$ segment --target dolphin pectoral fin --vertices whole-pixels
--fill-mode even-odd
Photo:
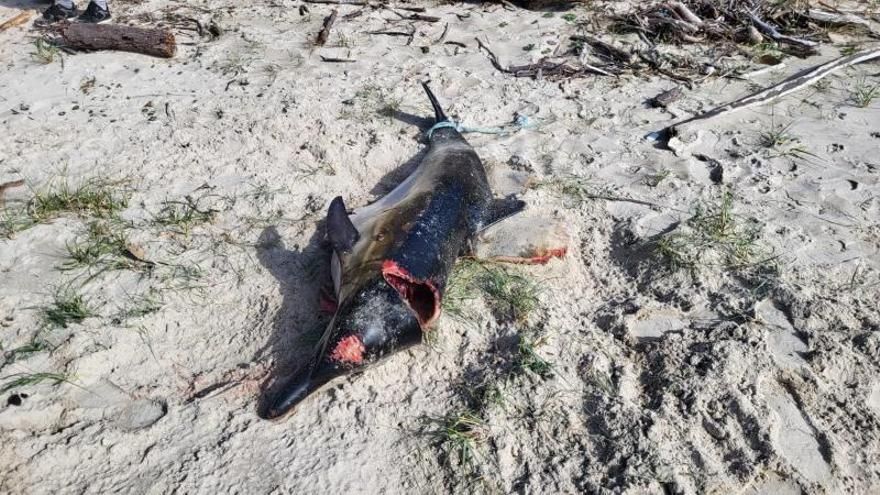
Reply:
[[[487,174],[491,189],[496,195],[500,196],[521,195],[534,186],[538,179],[533,174],[526,171],[514,170],[508,167],[500,166],[496,166],[487,171]]]
[[[532,214],[523,213],[500,223],[497,222],[479,233],[473,244],[473,255],[477,259],[524,264],[543,264],[554,258],[560,258],[566,255],[571,240],[564,223],[561,219],[544,219]]]
[[[338,253],[348,253],[360,237],[357,229],[352,222],[341,197],[338,196],[332,200],[328,210],[326,227],[328,238],[334,250]]]
[[[513,196],[507,196],[509,197],[493,199],[482,222],[482,226],[477,232],[484,232],[488,230],[498,223],[521,212],[525,209],[526,205],[524,201],[520,200]]]

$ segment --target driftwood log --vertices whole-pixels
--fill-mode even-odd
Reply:
[[[112,50],[132,52],[165,58],[172,58],[176,51],[176,41],[172,32],[162,29],[148,29],[122,25],[106,24],[68,23],[58,27],[57,32],[63,45],[70,49],[91,51],[102,50]]]

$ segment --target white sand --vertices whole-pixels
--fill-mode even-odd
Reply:
[[[446,5],[428,8],[441,23],[417,23],[414,41],[367,32],[408,26],[386,10],[368,10],[352,21],[341,17],[358,9],[343,6],[326,48],[309,48],[331,6],[310,4],[302,17],[293,1],[116,2],[111,3],[118,21],[167,24],[169,11],[221,26],[216,41],[176,27],[181,52],[170,62],[125,53],[64,54],[62,63],[39,64],[32,59],[32,32],[18,27],[0,34],[0,183],[23,178],[37,191],[53,180],[119,179],[131,198],[123,216],[135,225],[128,237],[152,260],[200,270],[201,277],[186,280],[165,264],[149,277],[122,270],[88,279],[84,271],[60,271],[68,244],[84,232],[86,221],[71,214],[0,240],[0,343],[5,352],[31,342],[56,285],[80,286],[100,316],[40,334],[56,348],[23,356],[0,368],[0,379],[20,373],[64,373],[69,381],[23,386],[0,397],[0,493],[462,493],[481,490],[503,493],[868,493],[880,486],[880,184],[880,100],[860,109],[847,100],[856,80],[878,85],[877,64],[855,67],[830,78],[831,84],[707,125],[692,153],[708,155],[723,166],[723,185],[711,182],[708,163],[654,148],[641,137],[672,122],[670,114],[642,103],[675,83],[653,78],[594,76],[562,82],[515,79],[494,69],[473,38],[486,40],[504,63],[524,63],[566,39],[575,27],[560,17],[494,6]],[[393,172],[419,155],[419,126],[380,115],[383,105],[426,119],[431,114],[418,82],[428,78],[449,113],[473,125],[504,125],[519,111],[530,112],[545,124],[508,137],[468,135],[482,159],[496,170],[514,162],[544,180],[575,175],[606,196],[636,198],[659,206],[595,199],[576,202],[546,187],[529,190],[524,197],[534,211],[564,217],[574,238],[567,259],[521,270],[542,282],[540,315],[548,340],[538,351],[555,366],[553,379],[526,377],[508,387],[508,404],[487,410],[488,441],[478,446],[478,465],[485,478],[476,482],[444,465],[431,439],[414,434],[422,417],[443,415],[463,406],[458,385],[472,374],[490,377],[515,329],[497,322],[479,300],[466,320],[443,318],[437,344],[401,353],[385,364],[326,388],[282,423],[265,422],[255,415],[261,381],[280,366],[295,366],[308,352],[303,334],[321,326],[316,297],[328,270],[316,226],[332,196],[342,195],[350,206],[364,205],[401,177]],[[760,246],[778,263],[778,274],[760,276],[711,264],[670,276],[649,256],[651,238],[693,215],[700,204],[717,203],[729,188],[737,221],[757,226]],[[149,224],[164,202],[190,196],[219,211],[211,224],[196,225],[187,236]],[[682,118],[750,92],[747,81],[713,78],[669,108]],[[760,132],[789,122],[800,156],[760,147]],[[162,303],[157,312],[120,320],[114,316],[151,290]],[[827,47],[819,58],[786,60],[789,69],[756,78],[762,86],[838,54]],[[10,208],[32,195],[20,187],[5,193]],[[0,1],[0,20],[14,15],[20,2]],[[446,40],[465,43],[467,48],[432,44],[450,24]],[[318,55],[355,59],[354,63],[323,63]],[[28,393],[19,406],[7,405],[7,395]]]

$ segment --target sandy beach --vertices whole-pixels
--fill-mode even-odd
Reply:
[[[379,6],[267,1],[110,0],[114,23],[172,30],[179,46],[171,60],[115,51],[75,53],[42,46],[33,24],[46,3],[0,0],[0,21],[33,11],[30,21],[0,32],[0,184],[10,184],[0,195],[0,486],[1,493],[373,493],[866,494],[880,490],[880,68],[877,60],[844,68],[782,99],[693,125],[666,149],[645,135],[781,81],[807,68],[878,45],[880,5],[867,1],[829,2],[867,22],[863,30],[828,28],[806,36],[819,42],[813,54],[798,57],[767,39],[760,44],[656,41],[665,72],[611,62],[576,36],[591,35],[634,55],[655,41],[609,25],[647,2],[587,2],[563,11],[529,10],[502,3],[405,3],[424,12]],[[455,121],[496,132],[464,134],[486,166],[497,195],[515,193],[529,204],[522,229],[550,221],[565,226],[568,255],[539,266],[459,262],[437,330],[426,343],[325,387],[281,422],[264,421],[256,413],[267,386],[304,363],[328,321],[318,302],[331,273],[322,224],[330,199],[341,195],[353,209],[370,204],[402,180],[420,162],[433,113],[419,83],[427,80]],[[518,77],[493,65],[492,54],[504,69],[555,57],[608,71]],[[323,47],[314,44],[324,20],[335,9],[339,14]],[[663,107],[651,99],[675,87],[682,93]]]

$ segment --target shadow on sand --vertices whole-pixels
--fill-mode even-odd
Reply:
[[[314,233],[305,246],[286,246],[276,227],[267,227],[260,235],[256,254],[259,261],[279,282],[283,301],[273,321],[273,332],[269,342],[258,352],[259,357],[269,352],[273,368],[263,386],[257,406],[257,414],[264,418],[276,395],[289,385],[289,380],[302,368],[308,365],[332,316],[319,311],[322,288],[332,295],[332,283],[330,275],[330,249],[325,240],[324,219],[318,222]],[[424,148],[414,156],[382,177],[370,192],[377,197],[384,195],[407,177],[417,167],[425,153]],[[432,120],[401,112],[395,112],[393,118],[405,123],[416,126],[425,131],[433,124]],[[331,198],[325,198],[328,203]]]
[[[271,353],[273,368],[268,379],[263,385],[257,408],[258,415],[264,417],[272,400],[286,385],[284,378],[291,376],[300,368],[308,364],[314,348],[329,320],[328,316],[319,311],[320,290],[330,284],[329,262],[330,254],[324,243],[324,228],[322,220],[306,245],[287,247],[275,227],[267,227],[260,235],[256,254],[259,262],[279,281],[283,304],[274,317],[272,337],[259,354]]]

